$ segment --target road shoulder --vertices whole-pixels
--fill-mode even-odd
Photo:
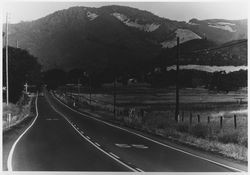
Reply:
[[[36,106],[35,108],[36,103],[35,101],[32,105],[31,110],[34,112],[32,112],[19,123],[13,126],[9,129],[3,132],[2,145],[2,169],[3,171],[7,171],[8,170],[7,165],[8,157],[11,149],[13,145],[16,141],[25,131],[31,124],[34,119],[35,119],[36,113]],[[36,99],[37,98],[34,98],[34,102]]]
[[[183,151],[191,154],[196,155],[205,159],[211,160],[212,162],[216,162],[227,166],[230,167],[244,171],[247,171],[247,163],[245,162],[230,159],[224,156],[217,153],[212,153],[202,149],[183,143],[179,142],[179,141],[172,138],[164,138],[158,135],[150,133],[145,133],[145,132],[134,129],[124,126],[122,126],[115,122],[109,120],[105,120],[102,116],[100,116],[92,111],[86,110],[86,111],[82,109],[81,110],[77,110],[70,107],[72,109],[90,117],[95,118],[104,122],[110,123],[110,125],[114,125],[115,127],[120,128],[136,135],[140,135],[147,138],[174,148],[176,148]],[[55,95],[54,98],[56,98]]]

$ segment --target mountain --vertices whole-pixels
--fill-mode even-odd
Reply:
[[[209,40],[205,39],[195,39],[186,42],[180,45],[180,65],[196,65],[219,66],[247,66],[247,39],[237,40],[232,41],[222,44],[218,44]],[[161,51],[154,63],[157,67],[161,67],[163,68],[166,66],[171,66],[176,64],[176,46],[171,49],[165,49]]]
[[[218,43],[223,43],[228,42],[233,40],[246,39],[247,37],[247,19],[241,20],[234,20],[216,19],[202,20],[192,19],[189,21],[190,27],[190,29],[196,33],[201,36],[205,35],[203,36]]]
[[[230,21],[226,20],[201,20],[193,19],[188,22],[181,22],[159,17],[149,12],[140,10],[135,8],[120,6],[105,6],[100,8],[78,7],[73,7],[65,10],[61,10],[37,20],[9,25],[10,30],[9,41],[10,45],[15,46],[17,40],[21,48],[26,49],[32,54],[38,58],[44,70],[55,68],[61,68],[65,70],[69,70],[75,68],[82,68],[90,72],[106,72],[110,70],[123,72],[124,71],[137,71],[139,66],[141,70],[147,69],[152,60],[158,57],[162,50],[176,46],[176,36],[180,37],[180,43],[185,43],[193,39],[198,40],[205,38],[217,44],[221,44],[236,39],[243,39],[247,38],[247,20],[241,20]]]

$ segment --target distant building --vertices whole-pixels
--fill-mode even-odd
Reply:
[[[128,79],[127,85],[128,84],[129,85],[133,84],[137,84],[138,82],[136,79],[132,78]]]

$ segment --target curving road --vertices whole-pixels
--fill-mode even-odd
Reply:
[[[30,129],[23,136],[16,145],[13,154],[11,165],[13,170],[20,171],[111,171],[137,171],[156,172],[160,171],[169,172],[220,172],[237,171],[237,170],[200,157],[158,142],[102,121],[98,119],[94,119],[86,115],[81,114],[69,108],[47,93],[45,93],[45,97],[39,97],[38,102],[38,117]]]

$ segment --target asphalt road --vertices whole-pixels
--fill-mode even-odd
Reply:
[[[13,158],[12,162],[13,170],[38,171],[128,171],[137,171],[156,172],[160,171],[171,172],[227,172],[233,170],[179,150],[174,149],[154,141],[147,139],[106,123],[80,114],[70,109],[55,99],[51,96],[47,94],[47,98],[39,97],[38,104],[39,115],[34,125],[29,130],[20,140],[17,144],[13,154]]]
[[[20,140],[17,144],[14,151],[12,161],[12,169],[15,171],[94,171],[132,171],[100,151],[79,135],[68,123],[63,117],[54,111],[44,97],[39,97],[38,102],[38,110],[39,114],[37,119],[34,124]]]

